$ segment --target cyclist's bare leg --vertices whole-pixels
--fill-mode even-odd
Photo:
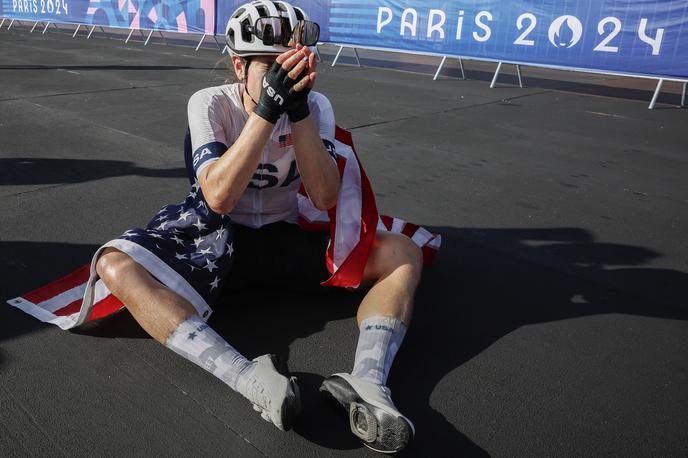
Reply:
[[[114,248],[109,247],[104,249],[96,265],[96,271],[108,288],[126,307],[142,328],[156,340],[164,345],[170,335],[178,326],[192,315],[196,314],[194,307],[185,299],[157,281],[148,271],[126,254]]]

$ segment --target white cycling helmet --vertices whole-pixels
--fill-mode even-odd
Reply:
[[[227,24],[225,35],[228,48],[232,54],[240,56],[267,55],[278,55],[290,49],[279,43],[272,45],[266,45],[246,28],[248,26],[253,26],[258,18],[265,17],[282,17],[287,19],[289,23],[289,30],[293,30],[298,20],[308,20],[306,13],[300,8],[283,1],[276,1],[256,0],[240,6],[232,15]]]

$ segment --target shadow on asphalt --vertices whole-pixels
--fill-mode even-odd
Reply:
[[[79,183],[104,178],[135,175],[147,177],[166,178],[179,178],[188,176],[184,168],[155,169],[139,167],[128,161],[110,160],[31,158],[0,158],[0,186],[15,185],[29,185]]]
[[[531,229],[477,229],[437,227],[430,229],[443,235],[443,246],[434,266],[426,270],[417,295],[413,324],[398,355],[389,380],[397,405],[417,424],[417,437],[404,455],[440,456],[450,447],[459,455],[473,456],[485,454],[440,413],[431,407],[430,399],[437,385],[450,373],[483,351],[493,343],[521,326],[597,314],[617,313],[685,320],[688,315],[683,299],[688,296],[688,274],[673,270],[633,268],[661,255],[645,248],[596,242],[588,231],[575,228]],[[322,331],[329,321],[353,318],[363,294],[334,290],[314,295],[262,289],[258,301],[255,291],[242,291],[223,296],[210,322],[216,330],[248,355],[275,353],[285,362],[289,357],[289,347],[293,341]],[[96,246],[53,243],[0,242],[4,275],[12,286],[10,294],[26,292],[65,273],[89,260]],[[325,374],[298,373],[304,399],[304,411],[294,431],[311,442],[334,449],[353,449],[361,446],[341,425],[345,420],[321,400],[317,390]],[[147,337],[126,311],[76,332],[103,337]],[[4,324],[0,340],[40,329],[47,326],[6,306],[0,314]],[[611,279],[618,284],[633,284],[641,290],[639,294],[621,294],[607,283]],[[650,299],[659,288],[663,290],[663,306]],[[312,357],[322,358],[333,349],[318,349]],[[256,338],[256,327],[260,327],[260,338]],[[485,245],[499,246],[499,252]]]

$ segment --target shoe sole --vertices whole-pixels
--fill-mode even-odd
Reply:
[[[405,448],[413,435],[412,427],[408,421],[401,416],[394,415],[376,405],[370,403],[363,399],[347,381],[340,377],[325,379],[320,389],[321,393],[348,415],[351,432],[363,441],[364,446],[381,453],[396,453]]]

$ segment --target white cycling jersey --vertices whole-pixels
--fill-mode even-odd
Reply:
[[[277,122],[263,152],[256,173],[230,215],[234,222],[255,228],[278,221],[298,223],[298,212],[297,195],[301,182],[295,158],[290,121],[285,113]],[[243,106],[241,95],[243,88],[242,82],[220,86],[205,88],[193,94],[188,103],[188,113],[192,150],[192,167],[197,179],[201,170],[219,159],[238,138],[249,116]],[[311,91],[308,98],[309,109],[328,152],[334,157],[335,120],[331,104],[323,94]]]

